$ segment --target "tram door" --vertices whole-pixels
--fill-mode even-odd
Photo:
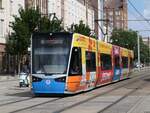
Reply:
[[[113,81],[117,81],[120,80],[121,72],[121,63],[120,52],[120,48],[117,46],[113,46],[113,59],[114,65],[113,69],[114,67],[113,71],[114,71]]]
[[[95,84],[96,78],[96,53],[95,52],[87,51],[86,50],[85,55],[86,63],[85,61],[86,67],[86,76],[88,89],[93,88]]]

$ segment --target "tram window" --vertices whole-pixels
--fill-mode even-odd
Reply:
[[[82,59],[81,54],[81,48],[74,47],[72,51],[71,59],[69,73],[70,76],[77,75],[82,75],[82,62],[81,57]]]
[[[128,68],[128,57],[122,57],[122,60],[123,68]]]
[[[101,54],[100,59],[101,57],[101,66],[102,70],[111,70],[112,68],[112,62],[111,55],[105,54]]]
[[[87,72],[92,72],[96,71],[96,59],[95,52],[90,52],[86,51],[86,68]]]
[[[120,57],[119,56],[115,56],[114,61],[115,59],[115,68],[120,68]]]

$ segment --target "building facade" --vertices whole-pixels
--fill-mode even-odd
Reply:
[[[48,0],[25,0],[25,7],[28,8],[32,8],[30,7],[37,9],[35,8],[39,8],[40,11],[42,15],[48,15]]]
[[[24,0],[0,0],[0,74],[3,70],[4,71],[8,69],[4,68],[4,66],[7,66],[5,65],[11,63],[7,60],[6,56],[7,57],[5,50],[6,40],[8,36],[12,31],[13,30],[9,27],[11,22],[14,20],[13,17],[14,15],[18,15],[18,12],[19,8],[22,8],[20,7],[24,8]]]
[[[126,29],[124,30],[128,29],[128,25],[127,18],[128,20],[127,7],[127,0],[105,0],[104,3],[104,18],[109,21],[105,21],[105,26],[109,27],[113,29],[115,28],[120,29]]]
[[[97,36],[101,38],[102,36],[101,30],[99,27],[99,25],[102,26],[102,22],[95,22],[98,18],[102,18],[103,16],[102,12],[103,10],[103,0],[26,0],[25,5],[27,8],[30,7],[39,7],[40,10],[43,15],[47,15],[49,16],[55,13],[56,17],[63,20],[63,25],[65,29],[69,28],[71,25],[72,24],[78,24],[81,19],[87,26],[88,24],[92,31],[92,33],[96,33]]]
[[[89,25],[89,26],[93,31],[94,29],[94,10],[89,4],[91,3],[87,2],[86,4],[84,0],[49,0],[48,3],[48,12],[49,14],[56,13],[56,17],[57,15],[58,19],[62,19],[63,21],[64,28],[66,28],[66,29],[72,25],[70,24],[78,24],[81,19],[85,24]]]

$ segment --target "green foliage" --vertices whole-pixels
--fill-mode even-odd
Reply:
[[[14,17],[14,22],[12,22],[10,26],[13,30],[13,32],[8,38],[6,49],[6,50],[8,53],[17,55],[21,56],[27,54],[27,48],[28,48],[30,44],[30,40],[31,34],[35,29],[37,26],[40,20],[40,13],[38,9],[37,10],[31,9],[27,9],[25,10],[21,8],[20,10],[19,8],[19,17],[15,16]]]
[[[8,38],[7,43],[6,50],[8,53],[17,55],[21,56],[27,54],[29,45],[30,47],[30,42],[31,34],[36,31],[43,32],[56,32],[63,31],[62,22],[63,21],[59,20],[55,17],[51,20],[44,16],[42,18],[41,15],[38,9],[36,10],[32,8],[28,9],[25,9],[25,10],[21,8],[20,10],[19,8],[19,16],[14,16],[14,22],[12,22],[10,26],[13,30],[13,32]]]
[[[148,45],[145,45],[142,40],[141,38],[140,41],[141,39],[140,44],[140,49],[141,57],[140,55],[141,59],[141,62],[144,63],[150,63],[150,47],[149,49]]]
[[[121,29],[117,30],[116,28],[115,30],[113,30],[111,38],[112,42],[112,44],[118,45],[122,47],[129,48],[127,49],[132,49],[132,51],[135,47],[136,49],[137,43],[134,42],[137,40],[137,35],[138,37],[137,32],[131,30],[127,31],[126,29],[126,31]]]
[[[25,10],[21,8],[20,10],[19,8],[19,16],[14,16],[14,22],[11,23],[10,27],[12,28],[13,32],[8,38],[6,47],[6,51],[10,54],[19,56],[18,57],[18,72],[20,72],[20,68],[21,64],[22,61],[24,56],[28,53],[28,48],[30,45],[30,41],[31,35],[32,33],[37,31],[42,32],[55,32],[63,30],[63,27],[61,25],[62,21],[57,19],[50,20],[46,17],[41,17],[41,15],[38,9],[36,10],[32,8],[28,9],[25,9]]]
[[[136,31],[129,30],[125,30],[119,29],[120,30],[114,29],[116,30],[113,30],[111,38],[110,38],[112,42],[112,44],[117,45],[122,47],[127,48],[134,51],[135,59],[136,61],[138,57],[137,48],[137,41],[138,35]],[[149,50],[148,46],[144,44],[141,37],[140,38],[140,48],[141,58],[141,62],[148,62],[149,58],[148,52]]]
[[[85,25],[82,20],[78,23],[80,24],[73,24],[70,26],[72,27],[67,29],[71,32],[79,33],[83,35],[90,36],[91,36],[91,30],[88,25]]]
[[[64,31],[64,28],[62,26],[62,20],[57,19],[57,17],[54,17],[51,22],[47,17],[42,17],[40,21],[39,30],[39,31],[44,32],[57,32]]]

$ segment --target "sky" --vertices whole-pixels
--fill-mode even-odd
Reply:
[[[138,33],[144,37],[146,37],[150,36],[150,31],[143,31],[146,30],[150,30],[150,20],[149,23],[145,21],[129,21],[129,24],[128,22],[129,29],[132,29],[140,32]],[[150,0],[130,0],[132,3],[137,9],[146,19],[150,19]],[[143,17],[140,16],[130,4],[128,1],[128,19],[131,20],[144,20]]]

